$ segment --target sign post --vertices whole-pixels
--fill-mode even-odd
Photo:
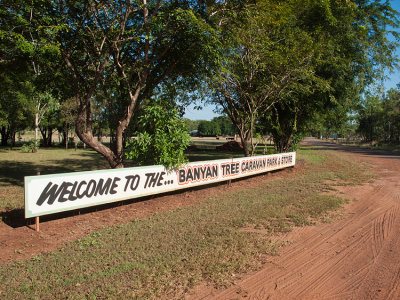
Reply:
[[[39,216],[36,216],[35,219],[35,229],[38,233],[40,231],[39,226]]]

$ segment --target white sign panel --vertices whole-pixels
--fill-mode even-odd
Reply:
[[[168,170],[161,166],[153,166],[82,172],[68,173],[25,177],[25,217],[27,218],[87,207],[155,194],[243,177],[287,167],[295,166],[296,152],[280,154],[198,162],[189,163],[175,170]]]

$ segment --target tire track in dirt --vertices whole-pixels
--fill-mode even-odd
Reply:
[[[392,227],[395,220],[396,213],[398,213],[398,207],[396,210],[396,208],[388,211],[381,216],[376,219],[373,227],[373,231],[372,235],[374,239],[373,240],[373,249],[374,259],[376,259],[379,255],[381,251],[384,242],[388,237],[390,233]]]
[[[356,154],[345,154],[354,155],[371,164],[378,179],[371,184],[360,187],[345,187],[341,189],[345,197],[358,199],[346,206],[346,216],[330,224],[324,224],[314,227],[297,228],[283,238],[294,242],[282,249],[277,257],[271,257],[269,262],[264,265],[263,269],[253,274],[245,275],[242,280],[226,290],[218,290],[207,288],[188,297],[190,299],[400,299],[400,161],[392,161],[388,159]]]

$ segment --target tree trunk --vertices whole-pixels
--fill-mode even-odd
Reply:
[[[243,148],[244,153],[245,157],[249,157],[250,156],[248,144],[248,132],[239,131],[239,134]]]
[[[84,144],[86,144],[94,150],[104,156],[109,163],[111,168],[123,168],[122,156],[123,155],[118,156],[109,148],[104,145],[95,138],[92,131],[91,125],[91,121],[90,117],[86,118],[86,109],[81,109],[76,119],[75,128],[77,135]],[[122,138],[122,134],[120,137],[121,139],[118,144],[118,135],[116,138],[116,142],[117,146],[116,153],[120,152],[122,155]],[[121,145],[121,149],[117,149],[119,144]]]
[[[10,134],[11,140],[11,147],[15,147],[16,142],[15,141],[16,130],[14,129],[13,129]]]
[[[248,144],[248,141],[245,139],[240,139],[242,140],[243,150],[244,148],[244,153],[245,157],[249,157],[250,155]]]
[[[4,125],[1,129],[1,146],[6,146],[8,145],[9,131]]]
[[[291,138],[292,138],[292,133],[285,133],[281,134],[277,133],[273,133],[273,137],[275,148],[276,151],[280,153],[284,153],[288,150]]]
[[[78,114],[75,120],[76,132],[81,141],[105,157],[109,163],[111,168],[123,168],[123,136],[125,131],[128,127],[134,112],[141,101],[139,95],[142,90],[143,84],[139,83],[135,89],[135,93],[132,94],[129,89],[130,105],[125,110],[123,116],[119,118],[115,133],[115,143],[111,144],[110,149],[97,140],[93,134],[92,121],[91,100],[91,94],[87,94],[85,99],[79,99],[80,103],[79,102]],[[142,80],[145,81],[148,73],[145,70]],[[126,86],[130,86],[128,82]]]
[[[52,142],[53,128],[48,127],[48,139],[47,143],[48,142],[47,146],[50,147],[52,146]]]
[[[102,143],[102,132],[101,128],[99,128],[97,134],[97,138],[100,143]]]
[[[69,131],[67,127],[66,129],[65,127],[64,134],[65,149],[67,152],[68,148],[68,135]]]
[[[40,128],[41,136],[42,134],[43,142],[44,146],[49,147],[53,146],[52,145],[52,140],[53,128],[49,127],[45,127],[47,128]]]
[[[37,111],[35,114],[35,139],[37,140],[39,137],[38,133],[39,129],[39,114]]]
[[[251,156],[255,156],[256,146],[254,142],[254,136],[253,138],[254,130],[254,119],[252,116],[251,120],[250,129],[250,135],[251,151]],[[252,115],[253,117],[253,114]]]

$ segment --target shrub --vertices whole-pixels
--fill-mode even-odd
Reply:
[[[22,151],[25,152],[30,152],[34,153],[38,151],[40,143],[40,141],[39,139],[31,138],[28,143],[23,145],[21,148]]]
[[[187,131],[184,121],[180,118],[177,110],[167,108],[157,103],[144,109],[144,115],[139,118],[139,123],[143,129],[136,134],[138,138],[133,138],[127,142],[125,154],[125,157],[133,160],[140,165],[153,164],[161,164],[168,168],[176,167],[188,161],[184,154],[184,150],[189,146],[190,140],[190,136]]]

